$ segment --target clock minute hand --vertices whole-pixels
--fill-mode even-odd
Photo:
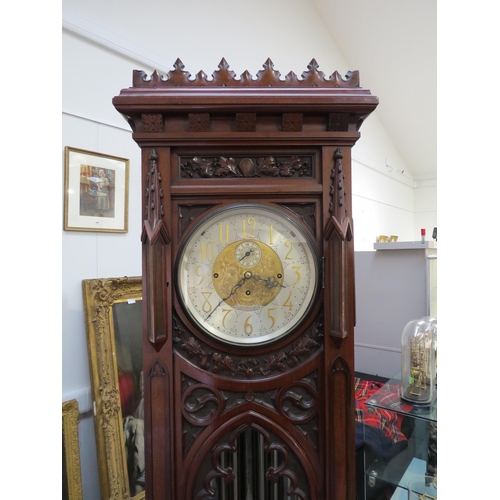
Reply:
[[[235,294],[238,289],[250,278],[243,276],[238,282],[231,290],[231,291],[227,297],[221,299],[219,302],[205,319],[206,322],[210,317],[221,304]]]

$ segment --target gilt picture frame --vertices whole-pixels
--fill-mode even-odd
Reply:
[[[123,277],[119,278],[91,279],[82,281],[92,393],[94,401],[94,418],[101,497],[111,500],[121,500],[126,499],[145,500],[145,471],[142,359],[142,277]]]
[[[65,146],[65,180],[64,203],[64,230],[126,233],[128,229],[129,159]]]
[[[62,500],[82,500],[83,496],[81,471],[80,460],[80,452],[78,430],[78,420],[79,412],[77,400],[73,399],[62,403],[62,453],[63,457],[62,464]]]

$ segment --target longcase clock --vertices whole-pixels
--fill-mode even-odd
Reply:
[[[300,78],[292,72],[282,78],[269,59],[255,77],[246,72],[238,78],[223,59],[210,79],[202,71],[192,78],[178,59],[167,76],[134,71],[132,88],[124,89],[112,102],[131,124],[133,137],[142,150],[143,350],[145,410],[146,495],[149,500],[253,500],[355,500],[354,400],[354,260],[351,191],[351,149],[360,136],[359,129],[365,117],[375,109],[379,100],[360,86],[358,71],[342,77],[336,72],[326,79],[314,59]]]

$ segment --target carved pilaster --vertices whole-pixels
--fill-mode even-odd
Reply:
[[[144,198],[146,202],[145,207],[145,219],[143,225],[143,230],[141,239],[143,243],[147,243],[154,246],[160,239],[162,244],[170,244],[170,239],[169,232],[163,218],[165,213],[163,198],[164,198],[162,183],[162,177],[158,167],[158,156],[155,149],[152,149],[149,156],[149,167],[147,170],[146,186]]]
[[[353,251],[352,244],[353,237],[352,220],[348,213],[348,206],[346,202],[347,193],[346,188],[342,149],[336,148],[333,158],[333,165],[330,176],[330,192],[329,212],[330,216],[326,225],[324,233],[325,238],[332,247],[332,251],[327,256],[329,268],[336,270],[335,273],[329,273],[329,285],[332,295],[333,302],[330,312],[330,334],[339,338],[345,338],[348,334],[347,301],[348,293],[348,277],[350,270],[348,265],[349,253]]]
[[[330,443],[329,449],[330,453],[329,460],[331,464],[337,464],[337,481],[330,485],[330,495],[329,500],[355,498],[355,471],[346,466],[353,461],[355,452],[354,433],[355,420],[354,409],[354,394],[353,389],[354,375],[347,361],[342,356],[338,356],[331,362],[328,378],[328,401],[329,407],[328,412],[330,420],[335,420],[335,424],[328,436]],[[348,432],[340,431],[345,428]]]
[[[162,482],[162,476],[167,475],[168,491],[173,492],[173,486],[175,482],[171,469],[167,467],[173,457],[171,437],[172,423],[169,407],[170,396],[169,392],[170,376],[167,366],[159,359],[154,359],[147,372],[148,376],[145,382],[149,384],[146,401],[149,406],[146,415],[155,415],[154,419],[149,416],[148,426],[152,431],[145,436],[149,440],[146,444],[148,449],[152,450],[151,454],[146,454],[146,470],[151,471],[151,483],[147,497],[158,498]],[[169,498],[174,498],[170,492]],[[153,447],[153,441],[157,445]]]
[[[158,163],[159,158],[155,149],[151,149],[148,159],[145,192],[143,198],[145,202],[145,218],[141,238],[143,245],[143,258],[149,273],[143,277],[144,283],[145,315],[145,322],[150,342],[159,350],[166,340],[166,330],[165,293],[164,284],[154,279],[157,270],[161,270],[165,264],[163,248],[170,243],[170,235],[164,218],[165,214],[164,197],[161,174]]]

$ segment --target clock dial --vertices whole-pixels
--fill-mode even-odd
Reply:
[[[285,335],[300,324],[311,307],[317,289],[318,277],[318,260],[311,238],[299,224],[281,210],[259,204],[236,204],[219,209],[205,218],[190,232],[180,250],[177,266],[177,281],[179,297],[184,308],[194,323],[205,332],[223,341],[237,344],[256,345],[273,341]]]

